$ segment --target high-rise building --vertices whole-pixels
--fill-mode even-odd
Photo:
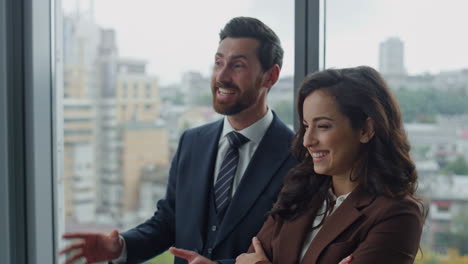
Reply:
[[[65,219],[81,222],[87,222],[91,221],[95,218],[96,196],[96,185],[94,155],[95,133],[95,111],[89,100],[83,99],[69,99],[64,99],[64,170],[63,175],[66,191],[64,196],[65,202]]]
[[[406,75],[406,71],[404,63],[404,43],[397,37],[392,37],[380,43],[379,54],[379,71],[385,76],[397,76],[397,77]]]
[[[118,59],[118,52],[116,40],[115,31],[111,29],[100,29],[100,40],[98,48],[98,54],[95,67],[97,72],[96,77],[98,84],[95,92],[97,129],[95,150],[97,163],[96,165],[97,183],[99,191],[97,194],[97,212],[100,218],[100,222],[109,222],[113,219],[120,219],[122,207],[121,199],[122,195],[122,176],[119,164],[119,159],[120,145],[118,131],[118,123],[116,119],[115,88],[117,70],[116,63]]]
[[[64,52],[64,141],[65,148],[64,167],[65,208],[67,221],[111,223],[121,226],[125,224],[122,216],[131,215],[139,209],[139,190],[145,167],[157,166],[163,168],[169,165],[169,138],[167,129],[159,118],[160,97],[158,79],[146,73],[146,61],[131,58],[127,59],[119,58],[115,31],[111,29],[103,29],[96,25],[91,16],[77,15],[64,18],[64,38],[67,48]]]
[[[121,58],[117,61],[116,90],[115,96],[116,114],[115,118],[119,124],[118,136],[121,143],[119,157],[123,183],[123,191],[122,195],[123,203],[123,212],[132,214],[139,209],[139,192],[143,174],[145,167],[152,166],[167,167],[169,164],[169,138],[168,131],[163,122],[159,118],[160,97],[159,90],[159,86],[156,78],[146,73],[146,61],[126,58],[126,59]]]
[[[132,215],[139,209],[140,196],[140,191],[145,168],[149,166],[169,167],[169,136],[166,128],[154,122],[127,122],[121,125],[120,135],[122,148],[120,154],[120,167],[123,177],[123,212]]]
[[[147,62],[133,59],[119,59],[117,63],[116,88],[117,120],[122,122],[127,121],[144,121],[155,122],[159,117],[159,109],[160,103],[159,86],[156,78],[146,74],[145,70]]]
[[[97,47],[99,40],[99,28],[91,21],[76,15],[72,17],[63,17],[63,34],[65,46],[64,51],[64,71],[63,75],[64,81],[63,89],[64,141],[64,170],[63,174],[65,209],[65,217],[66,221],[89,222],[95,219],[97,186],[94,148],[96,140],[96,109],[93,94],[96,86],[94,65],[97,54]]]

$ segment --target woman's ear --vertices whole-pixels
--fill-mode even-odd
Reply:
[[[360,137],[360,142],[363,143],[367,143],[371,140],[375,133],[374,126],[374,120],[369,117],[368,117],[365,122],[361,130]]]

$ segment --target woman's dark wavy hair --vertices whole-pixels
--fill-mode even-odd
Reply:
[[[286,220],[291,220],[303,214],[310,208],[312,198],[316,195],[322,196],[327,202],[327,209],[330,210],[331,197],[327,194],[331,183],[331,177],[315,173],[312,159],[303,145],[303,140],[305,129],[303,122],[303,105],[306,98],[315,91],[320,90],[334,97],[339,107],[339,111],[350,120],[351,127],[355,130],[362,128],[368,118],[373,120],[375,133],[371,140],[362,146],[358,161],[352,171],[351,180],[357,181],[359,185],[372,194],[381,195],[396,198],[401,198],[407,196],[414,197],[417,186],[417,175],[414,164],[409,155],[410,147],[404,130],[399,106],[381,75],[371,67],[361,66],[360,67],[339,69],[330,69],[310,74],[305,78],[298,92],[297,105],[297,112],[299,116],[299,128],[293,141],[292,150],[300,163],[289,172],[284,187],[280,193],[278,201],[270,213],[274,217],[278,216]]]

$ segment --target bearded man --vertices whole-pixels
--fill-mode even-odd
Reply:
[[[166,195],[157,205],[157,212],[143,224],[120,234],[115,230],[109,234],[89,233],[64,234],[64,239],[83,238],[81,242],[69,246],[62,253],[77,249],[82,249],[69,259],[70,263],[79,258],[85,258],[90,263],[96,261],[110,261],[114,263],[141,263],[173,247],[189,250],[219,263],[234,263],[237,256],[247,251],[252,239],[257,233],[266,219],[266,214],[271,208],[276,199],[287,171],[297,163],[289,151],[293,133],[267,105],[267,93],[278,80],[282,64],[283,51],[278,37],[270,28],[256,18],[236,17],[229,21],[221,31],[219,46],[214,58],[214,64],[211,82],[214,109],[225,117],[218,121],[185,131],[180,139],[177,151],[172,161]],[[175,257],[175,264],[188,263],[181,258]]]

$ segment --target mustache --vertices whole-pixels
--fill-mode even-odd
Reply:
[[[238,86],[231,82],[224,82],[216,81],[215,83],[215,87],[220,88],[226,88],[239,89]]]

